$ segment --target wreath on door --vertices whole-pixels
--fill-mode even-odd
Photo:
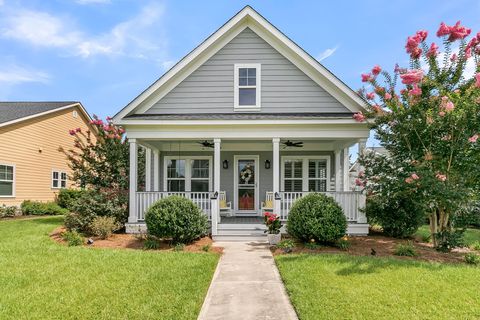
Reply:
[[[246,185],[249,181],[252,177],[253,175],[253,172],[249,164],[241,171],[240,175],[243,181],[244,180]]]

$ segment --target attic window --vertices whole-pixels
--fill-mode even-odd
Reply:
[[[261,64],[235,64],[234,81],[234,107],[236,111],[260,111],[260,98],[261,94],[260,90],[261,84]]]

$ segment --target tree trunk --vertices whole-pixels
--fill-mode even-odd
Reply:
[[[449,217],[450,215],[448,211],[443,208],[438,208],[433,211],[429,217],[430,228],[432,243],[435,248],[438,248],[439,242],[437,238],[437,234],[440,233],[444,234],[443,231],[449,231],[450,227],[450,221]],[[442,241],[444,239],[439,239]]]

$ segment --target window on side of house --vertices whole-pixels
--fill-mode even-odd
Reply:
[[[15,167],[12,165],[8,165],[0,164],[0,197],[13,197],[15,192]]]
[[[62,188],[66,188],[67,184],[67,173],[63,171],[57,170],[53,170],[52,173],[52,188],[57,189]]]
[[[330,172],[329,171],[329,162],[328,157],[323,157],[319,156],[315,157],[305,156],[298,156],[298,158],[291,156],[289,156],[282,159],[282,191],[289,192],[324,192],[328,191],[328,184]]]
[[[211,189],[211,179],[212,175],[211,168],[211,158],[198,158],[176,159],[165,157],[166,165],[166,170],[165,191],[172,192],[209,192]]]
[[[234,81],[235,91],[234,98],[235,100],[234,105],[236,111],[257,111],[260,109],[261,85],[261,64],[235,64]]]

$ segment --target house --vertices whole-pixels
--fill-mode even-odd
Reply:
[[[58,149],[61,147],[67,150],[73,147],[74,139],[69,133],[69,129],[80,128],[84,132],[89,129],[90,117],[80,102],[63,101],[61,102],[0,102],[0,205],[20,205],[24,200],[51,201],[55,199],[55,195],[62,188],[70,187],[72,183],[68,179],[70,172],[65,154]]]
[[[358,209],[364,206],[365,200],[360,193],[350,191],[348,149],[358,143],[362,151],[369,134],[368,125],[354,121],[352,114],[364,110],[365,102],[339,79],[248,5],[227,22],[113,117],[115,123],[124,126],[130,145],[130,209],[127,232],[137,232],[145,227],[144,216],[147,209],[155,201],[172,194],[178,194],[192,199],[210,218],[213,236],[217,238],[261,234],[262,212],[270,209],[286,221],[291,206],[295,200],[310,192],[323,192],[335,198],[343,208],[348,220],[348,233],[362,235],[369,233],[365,215]],[[137,189],[137,153],[139,146],[146,149],[146,189]]]

